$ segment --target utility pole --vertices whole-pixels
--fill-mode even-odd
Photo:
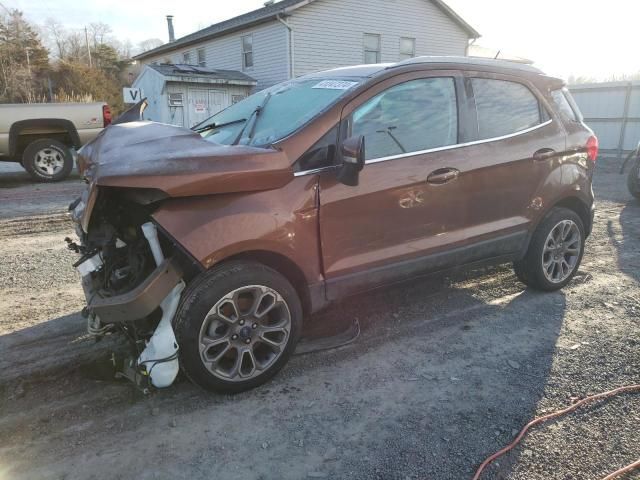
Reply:
[[[29,76],[31,79],[31,69],[29,52],[29,48],[27,47],[25,48],[26,54],[27,65],[28,67]]]
[[[92,67],[92,61],[90,48],[88,39],[88,35],[86,25],[84,29],[85,35],[86,47],[87,47],[89,62],[89,66]]]

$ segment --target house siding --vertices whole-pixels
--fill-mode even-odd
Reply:
[[[360,0],[319,0],[296,10],[288,20],[294,31],[294,72],[296,76],[337,67],[364,63],[363,33],[381,34],[381,59],[382,63],[399,61],[399,47],[400,37],[415,37],[415,55],[465,55],[469,37],[468,33],[435,5],[427,0],[369,0],[365,3]]]
[[[163,63],[182,63],[184,52],[190,51],[191,55],[191,63],[197,63],[197,49],[204,48],[207,67],[223,69],[243,71],[258,81],[257,90],[264,89],[289,78],[288,30],[283,24],[277,21],[268,23],[210,40],[205,41],[142,60],[146,65],[154,62]],[[241,37],[247,35],[253,35],[253,66],[243,70]]]

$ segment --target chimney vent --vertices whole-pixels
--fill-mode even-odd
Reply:
[[[173,23],[173,17],[172,15],[168,15],[166,16],[168,28],[169,41],[170,43],[175,41],[175,37]]]

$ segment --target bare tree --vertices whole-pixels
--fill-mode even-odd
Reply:
[[[113,32],[110,26],[101,22],[96,23],[91,23],[88,27],[89,33],[93,42],[93,46],[95,47],[99,45],[107,43],[109,40],[109,35]]]
[[[118,42],[117,46],[115,45],[121,57],[125,59],[130,59],[132,55],[133,44],[132,43],[129,39],[127,39],[122,42]]]
[[[49,18],[45,21],[44,28],[49,45],[53,48],[55,54],[53,55],[59,59],[65,59],[67,55],[67,31],[60,22],[52,18]]]
[[[161,40],[157,38],[151,38],[145,40],[138,43],[138,47],[141,53],[158,47],[164,44],[165,43]]]

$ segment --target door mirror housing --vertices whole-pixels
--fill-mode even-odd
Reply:
[[[364,166],[365,158],[365,140],[363,135],[359,135],[348,138],[341,144],[341,154],[343,162],[338,171],[337,176],[338,181],[348,186],[357,186],[359,179],[359,173]]]

